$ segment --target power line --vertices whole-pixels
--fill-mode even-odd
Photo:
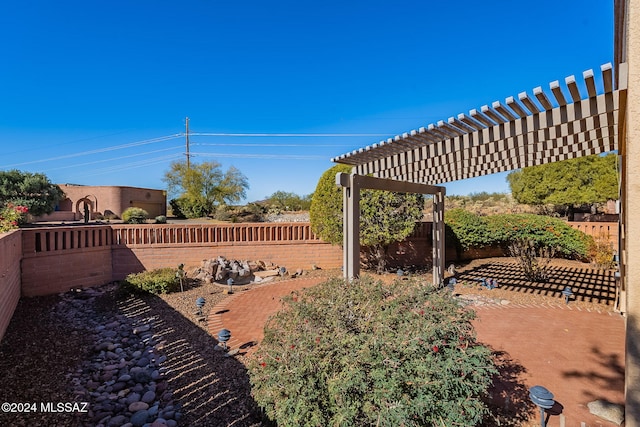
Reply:
[[[105,138],[113,136],[131,132],[131,130],[122,131],[91,137],[83,138],[65,142],[57,143],[47,143],[47,148],[55,147],[59,147],[65,145],[76,144],[82,142],[90,141],[98,139]],[[26,148],[21,150],[15,151],[6,152],[5,154],[11,155],[12,154],[16,154],[26,152],[33,151],[33,148]]]
[[[129,143],[116,146],[112,146],[93,150],[59,156],[43,159],[2,166],[2,168],[7,168],[32,164],[78,157],[86,155],[97,154],[116,150],[140,146],[165,141],[182,137],[182,134],[175,134],[166,136]]]
[[[190,136],[202,136],[235,137],[375,137],[388,136],[388,134],[346,133],[218,133],[196,132],[191,132]]]
[[[374,137],[383,136],[387,134],[347,133],[225,133],[203,132],[193,133],[189,131],[188,117],[186,127],[186,132],[169,135],[101,148],[57,156],[0,166],[2,169],[48,162],[52,162],[137,147],[145,145],[167,141],[179,138],[186,137],[187,150],[186,154],[188,163],[194,154],[189,152],[189,139],[190,135],[218,137],[299,137],[303,138],[310,137],[314,138],[321,137],[341,138],[346,137]],[[246,158],[281,159],[312,160],[324,158],[324,156],[302,155],[243,154],[207,153],[197,153],[197,155],[211,157]],[[192,145],[209,146],[265,147],[311,147],[304,144],[282,144],[274,143],[265,144],[259,143],[255,144],[245,143],[197,143]],[[167,149],[150,151],[143,153],[100,160],[73,165],[55,167],[47,170],[56,170],[120,160],[126,158],[150,154],[177,148],[173,147]],[[120,170],[138,166],[134,163],[129,165],[117,166],[108,170]],[[344,144],[314,144],[313,147],[340,147]],[[168,159],[164,157],[159,160],[151,159],[152,164]],[[141,165],[149,164],[148,160],[141,163]],[[176,158],[171,155],[171,159]]]
[[[266,154],[224,153],[192,153],[192,156],[216,157],[231,158],[248,158],[271,159],[306,160],[315,160],[324,159],[329,160],[327,156],[311,155],[288,155],[270,154]]]
[[[311,145],[307,144],[288,144],[266,143],[256,143],[258,144],[250,143],[193,143],[190,145],[205,146],[231,146],[258,147],[306,147],[310,148],[321,147],[342,147],[347,146],[344,144],[315,144]]]
[[[175,159],[182,158],[183,153],[179,153],[150,159],[143,160],[138,162],[134,162],[122,165],[104,168],[95,170],[94,173],[83,173],[83,176],[87,176],[98,175],[106,173],[137,168],[139,167],[148,166],[153,164],[164,163],[170,160]]]
[[[85,166],[94,164],[103,163],[125,159],[135,157],[143,156],[151,154],[173,150],[180,149],[180,147],[171,147],[167,148],[158,150],[148,151],[143,153],[139,153],[107,159],[103,159],[89,162],[83,162],[83,163],[57,167],[53,168],[47,168],[46,171],[65,169],[73,168],[81,166]]]

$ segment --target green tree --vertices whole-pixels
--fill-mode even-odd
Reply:
[[[31,214],[35,216],[39,216],[53,212],[57,204],[65,197],[64,193],[58,185],[52,184],[44,174],[38,173],[23,172],[18,170],[11,170],[7,171],[0,171],[0,207],[5,206],[10,203],[17,206],[26,206]]]
[[[618,195],[618,177],[616,165],[617,159],[617,154],[609,154],[604,156],[596,155],[524,168],[510,173],[507,178],[513,197],[520,203],[535,205],[542,205],[546,204],[561,205],[570,208],[582,205],[591,205],[617,199]]]
[[[488,409],[483,401],[496,370],[490,350],[477,342],[471,321],[475,314],[461,306],[448,292],[419,281],[383,283],[366,276],[345,286],[344,280],[336,279],[284,298],[284,308],[270,319],[265,327],[265,336],[249,365],[252,395],[271,420],[282,426],[473,426],[479,424]]]
[[[163,180],[167,183],[168,194],[172,197],[177,197],[176,202],[172,202],[172,207],[176,206],[188,218],[205,216],[214,212],[218,206],[240,202],[246,195],[246,191],[249,187],[247,178],[237,169],[231,165],[225,173],[218,162],[205,162],[197,164],[193,163],[188,168],[185,161],[171,163],[169,171],[165,173]]]
[[[376,190],[361,190],[360,241],[367,251],[367,258],[370,264],[376,266],[378,272],[382,272],[386,265],[386,253],[390,244],[404,239],[410,235],[414,229],[416,224],[423,216],[424,198],[421,194],[398,193]],[[343,240],[343,201],[342,190],[335,183],[335,175],[339,172],[351,173],[351,168],[346,165],[337,165],[325,172],[320,179],[313,195],[310,211],[310,219],[313,231],[326,241],[333,244],[342,244]]]

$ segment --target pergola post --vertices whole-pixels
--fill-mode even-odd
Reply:
[[[444,211],[444,199],[445,191],[442,189],[433,195],[433,224],[432,235],[433,257],[433,284],[439,286],[443,283],[444,278],[445,262],[445,234]]]
[[[345,279],[350,280],[358,278],[360,273],[360,242],[359,240],[360,228],[359,220],[360,216],[360,186],[354,174],[350,175],[339,172],[336,176],[336,184],[343,187],[343,275]]]
[[[359,239],[360,227],[359,223],[360,215],[360,189],[364,188],[405,193],[429,194],[434,196],[433,209],[434,224],[433,229],[433,283],[438,286],[442,284],[444,276],[444,241],[445,237],[444,230],[444,202],[445,188],[436,186],[391,180],[353,174],[336,173],[336,185],[343,186],[343,277],[349,281],[359,277],[360,269],[360,244]]]

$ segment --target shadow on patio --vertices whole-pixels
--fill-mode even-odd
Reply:
[[[549,266],[550,276],[548,281],[544,283],[532,282],[525,277],[520,267],[516,262],[497,262],[485,263],[459,272],[457,276],[459,281],[478,281],[484,278],[497,280],[501,288],[510,291],[535,294],[551,297],[563,298],[562,290],[569,285],[572,289],[575,300],[596,303],[613,306],[616,294],[614,272],[610,270],[600,270],[584,267]]]

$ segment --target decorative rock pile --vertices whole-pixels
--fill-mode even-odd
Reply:
[[[230,278],[233,284],[242,285],[252,283],[262,283],[268,281],[274,276],[282,275],[286,274],[286,268],[278,266],[272,263],[268,264],[262,261],[250,261],[228,260],[222,256],[215,258],[201,261],[201,266],[195,269],[190,276],[198,280],[208,283],[216,282],[227,285]],[[295,274],[302,274],[302,269]]]
[[[158,342],[153,333],[152,319],[144,318],[130,309],[131,315],[114,313],[96,315],[94,301],[106,292],[113,292],[113,284],[98,288],[92,288],[63,294],[55,312],[78,329],[85,329],[85,333],[92,334],[94,345],[90,352],[89,360],[83,361],[80,367],[67,375],[79,402],[89,402],[88,413],[82,415],[81,421],[86,425],[109,427],[120,426],[133,427],[146,426],[176,426],[181,416],[180,408],[173,403],[173,394],[168,385],[163,366],[167,357],[161,353],[165,343]]]

